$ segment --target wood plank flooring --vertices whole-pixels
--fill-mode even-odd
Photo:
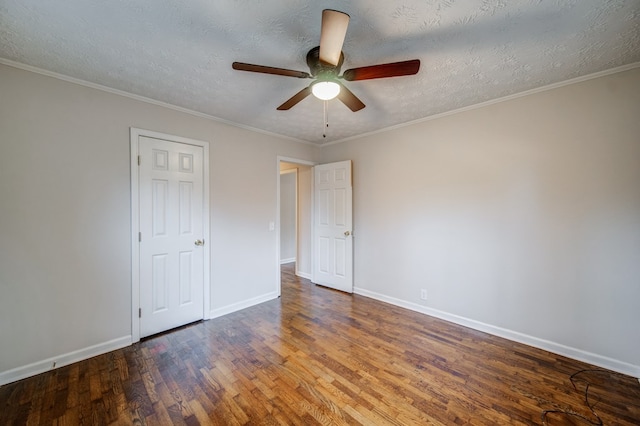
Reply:
[[[640,425],[640,384],[638,380],[539,350],[356,295],[349,295],[313,285],[294,276],[291,264],[283,268],[282,298],[213,320],[197,323],[144,341],[133,346],[0,387],[0,425],[121,425],[247,425],[424,425],[573,424]],[[588,386],[588,402],[595,406],[592,412],[584,398]]]

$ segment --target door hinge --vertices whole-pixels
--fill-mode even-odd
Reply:
[[[142,315],[142,311],[140,307],[139,309],[139,317],[140,319]]]
[[[141,164],[141,157],[139,154],[137,157],[137,163],[139,167]]]
[[[142,240],[142,235],[140,231],[138,236],[139,238],[139,242],[143,241]]]

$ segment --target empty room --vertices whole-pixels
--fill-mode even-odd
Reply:
[[[159,1],[3,0],[0,5],[0,424],[77,425],[177,424],[526,425],[640,425],[640,4],[637,0],[395,1]]]

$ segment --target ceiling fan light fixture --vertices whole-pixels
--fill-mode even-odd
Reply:
[[[312,87],[312,91],[313,95],[319,99],[324,100],[330,100],[336,97],[340,92],[340,86],[338,83],[331,81],[319,81],[314,83]]]

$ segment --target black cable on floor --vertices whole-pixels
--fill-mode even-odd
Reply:
[[[578,391],[577,383],[581,382],[585,384],[584,397],[585,403],[594,417],[595,417],[595,420],[580,414],[573,411],[556,409],[544,410],[541,415],[541,419],[544,426],[548,426],[547,419],[547,414],[559,414],[581,419],[594,426],[602,426],[603,422],[599,415],[595,412],[595,407],[600,401],[600,399],[592,404],[589,398],[589,390],[592,384],[587,378],[577,378],[585,373],[604,373],[610,375],[617,374],[610,371],[599,369],[584,369],[574,373],[570,376],[570,380],[575,390]]]

